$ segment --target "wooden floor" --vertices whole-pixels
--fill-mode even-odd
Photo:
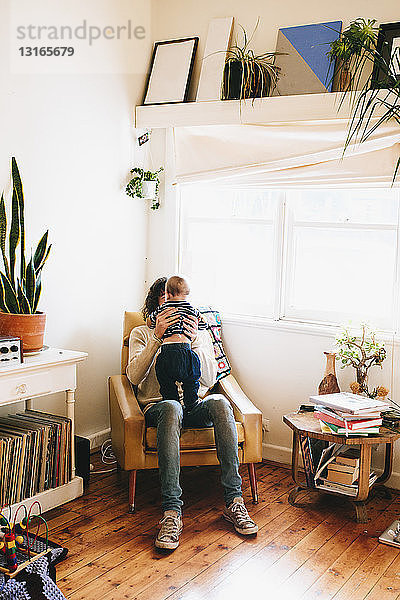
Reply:
[[[295,508],[288,504],[288,493],[293,484],[287,469],[263,463],[258,468],[260,503],[252,506],[246,468],[242,469],[246,502],[250,512],[259,525],[259,535],[246,539],[236,534],[228,523],[221,518],[222,502],[218,467],[184,468],[182,475],[185,506],[184,527],[179,548],[171,553],[157,551],[153,543],[160,515],[158,475],[156,471],[143,471],[138,474],[137,489],[137,511],[135,515],[127,514],[127,474],[93,475],[89,489],[83,497],[47,513],[51,539],[69,548],[69,557],[57,567],[58,584],[69,600],[215,600],[292,599],[381,600],[400,598],[400,555],[398,550],[378,543],[377,537],[400,513],[400,495],[396,494],[392,500],[376,498],[369,503],[370,520],[369,525],[355,524],[350,504],[324,495],[317,504],[311,502],[307,508]]]

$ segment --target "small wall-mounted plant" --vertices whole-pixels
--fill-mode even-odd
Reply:
[[[155,210],[159,208],[160,204],[159,199],[159,190],[160,180],[158,175],[163,171],[163,167],[154,172],[145,170],[139,167],[135,167],[130,171],[134,176],[128,183],[126,187],[126,194],[132,197],[147,199],[152,200],[151,209]]]

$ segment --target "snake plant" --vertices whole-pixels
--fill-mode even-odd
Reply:
[[[7,223],[7,215],[4,194],[2,194],[0,202],[0,246],[3,263],[3,268],[0,272],[0,310],[7,313],[20,314],[31,314],[36,313],[41,291],[41,275],[43,266],[49,255],[51,247],[48,243],[48,230],[41,238],[34,253],[30,255],[28,263],[25,254],[25,232],[24,209],[24,198],[22,182],[16,160],[12,156],[12,187],[11,210],[11,222],[8,230]]]

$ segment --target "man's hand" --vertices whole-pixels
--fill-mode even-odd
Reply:
[[[189,316],[185,316],[184,321],[185,329],[185,333],[192,343],[196,338],[198,333],[198,320],[195,316],[187,315]]]
[[[156,325],[154,331],[155,336],[161,339],[165,332],[168,326],[175,322],[179,320],[180,316],[176,309],[171,307],[163,311],[157,316],[156,321]]]

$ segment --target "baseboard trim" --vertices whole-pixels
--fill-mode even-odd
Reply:
[[[282,464],[289,465],[291,462],[291,448],[269,444],[263,443],[263,459]]]
[[[398,472],[393,472],[390,478],[385,485],[388,487],[399,490],[400,488],[400,473]]]
[[[99,449],[105,441],[111,438],[111,430],[112,429],[108,428],[107,429],[96,432],[85,436],[90,442],[90,450],[93,451]]]

